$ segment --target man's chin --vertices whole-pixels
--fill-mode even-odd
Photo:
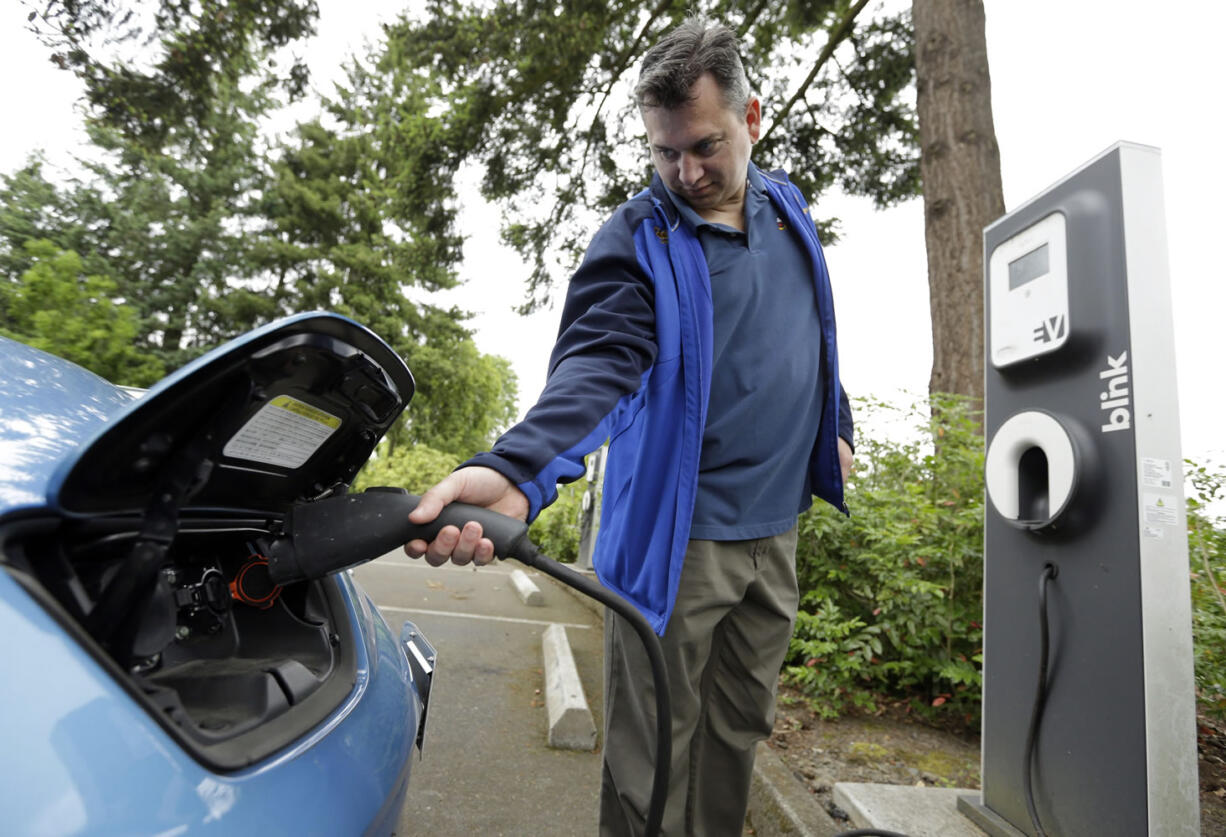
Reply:
[[[692,192],[685,192],[681,194],[691,206],[696,209],[704,209],[711,208],[717,204],[718,200],[718,195],[715,189],[711,188],[707,188],[696,193]]]

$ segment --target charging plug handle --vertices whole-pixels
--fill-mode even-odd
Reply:
[[[432,541],[444,526],[454,525],[461,529],[469,520],[482,524],[484,536],[494,543],[496,557],[515,558],[528,551],[527,524],[480,507],[459,503],[448,504],[433,522],[422,525],[414,524],[407,518],[420,502],[419,496],[393,491],[381,490],[338,496],[292,507],[285,518],[283,536],[274,540],[268,552],[270,577],[275,584],[282,585],[304,580],[313,580],[368,561],[394,550],[415,539]]]

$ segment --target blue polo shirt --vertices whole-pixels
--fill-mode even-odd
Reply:
[[[703,220],[681,197],[669,192],[682,220],[696,232],[709,265],[714,313],[713,373],[701,457],[691,539],[743,540],[773,536],[788,531],[811,502],[808,466],[822,411],[821,330],[809,257],[797,233],[786,226],[784,213],[776,209],[765,190],[759,170],[750,163],[745,202],[746,231]]]

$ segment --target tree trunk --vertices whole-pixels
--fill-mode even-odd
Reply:
[[[933,347],[933,362],[929,392],[957,393],[982,401],[984,381],[983,228],[1004,214],[999,151],[993,126],[983,0],[913,0],[912,9],[916,47],[917,95]]]

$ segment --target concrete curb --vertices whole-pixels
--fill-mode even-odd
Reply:
[[[797,779],[773,751],[763,742],[757,749],[750,793],[748,819],[759,837],[776,837],[782,835],[805,837],[833,837],[841,830],[801,781]],[[551,582],[592,610],[603,624],[605,608],[602,604],[551,578]],[[585,575],[596,581],[594,571],[584,571]]]
[[[833,802],[847,812],[856,828],[904,832],[913,837],[984,837],[984,833],[958,809],[958,798],[969,795],[978,797],[980,791],[965,789],[903,786],[866,783],[836,783],[833,788]]]
[[[596,747],[596,731],[592,715],[584,694],[564,627],[553,623],[544,632],[542,641],[546,687],[546,705],[548,720],[548,741],[550,748],[591,751]]]
[[[808,790],[793,774],[783,761],[764,742],[757,747],[750,793],[748,819],[758,837],[834,837],[840,830]]]
[[[544,596],[537,586],[522,569],[513,569],[510,575],[510,583],[523,604],[535,607],[543,607],[545,603]]]

